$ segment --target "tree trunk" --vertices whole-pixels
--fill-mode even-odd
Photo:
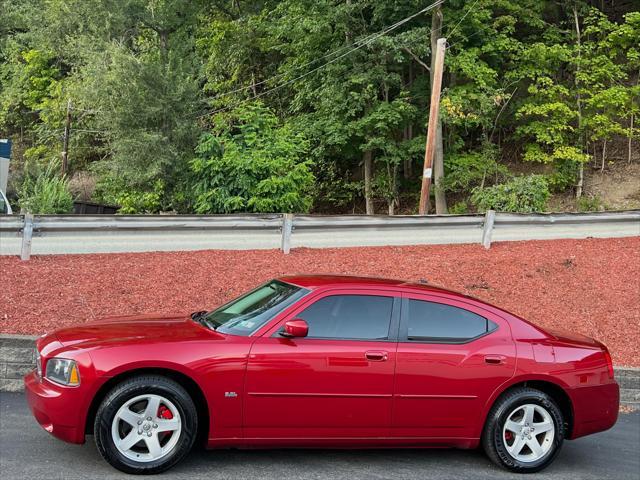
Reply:
[[[578,45],[578,61],[576,64],[576,74],[574,78],[574,82],[576,87],[576,105],[578,108],[578,135],[582,136],[582,100],[580,96],[580,86],[578,82],[578,77],[580,73],[580,60],[582,52],[582,38],[580,35],[580,23],[578,19],[578,10],[575,4],[573,6],[573,19],[575,23],[576,31],[576,41]],[[576,186],[576,198],[580,198],[582,195],[582,187],[584,183],[584,162],[580,162],[578,169],[578,183]],[[583,144],[582,137],[580,143]]]
[[[365,180],[365,199],[366,215],[374,215],[374,209],[372,195],[372,185],[373,155],[371,150],[366,150],[363,154],[364,182]]]
[[[605,140],[607,139],[603,140],[602,156],[601,165],[601,172],[603,172],[605,167],[606,150],[607,140]]]
[[[433,173],[434,173],[436,214],[447,214],[447,209],[446,196],[443,188],[444,172],[442,123],[439,117],[437,123],[434,157],[433,162]],[[438,6],[434,11],[432,16],[431,35],[431,57],[430,80],[431,89],[433,86],[433,77],[435,69],[435,55],[437,44],[437,40],[442,36],[442,31],[443,16],[441,6]]]
[[[406,180],[410,179],[412,175],[412,158],[405,158],[403,161],[403,175]],[[410,89],[413,82],[413,61],[409,60],[408,80],[406,86],[407,89]],[[411,123],[405,127],[404,132],[404,141],[408,141],[412,139],[413,135],[413,131]]]
[[[584,180],[584,164],[582,161],[579,166],[578,179],[578,181],[576,189],[576,198],[581,198],[583,190]]]
[[[628,143],[628,163],[631,163],[632,157],[632,142],[633,138],[634,122],[634,114],[632,113],[630,117],[630,125]]]

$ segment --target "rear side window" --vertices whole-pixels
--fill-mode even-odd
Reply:
[[[393,302],[393,297],[367,295],[336,295],[321,298],[296,316],[305,320],[309,326],[308,338],[353,339],[383,340],[388,339]]]
[[[407,340],[449,343],[462,343],[485,334],[495,329],[497,325],[483,317],[467,310],[449,305],[419,300],[409,299],[407,317]]]

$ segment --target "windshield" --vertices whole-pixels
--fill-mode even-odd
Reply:
[[[276,280],[273,280],[205,315],[203,318],[208,325],[223,333],[248,336],[284,309],[309,292],[308,290]]]

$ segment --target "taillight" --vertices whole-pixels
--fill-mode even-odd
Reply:
[[[609,352],[605,347],[603,351],[607,364],[608,372],[610,378],[614,380],[614,371],[613,367],[612,358]]]

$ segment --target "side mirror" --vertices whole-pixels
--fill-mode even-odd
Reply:
[[[287,321],[284,325],[284,330],[279,335],[290,338],[295,337],[305,337],[308,335],[308,331],[309,327],[306,321],[302,319],[295,319]]]

